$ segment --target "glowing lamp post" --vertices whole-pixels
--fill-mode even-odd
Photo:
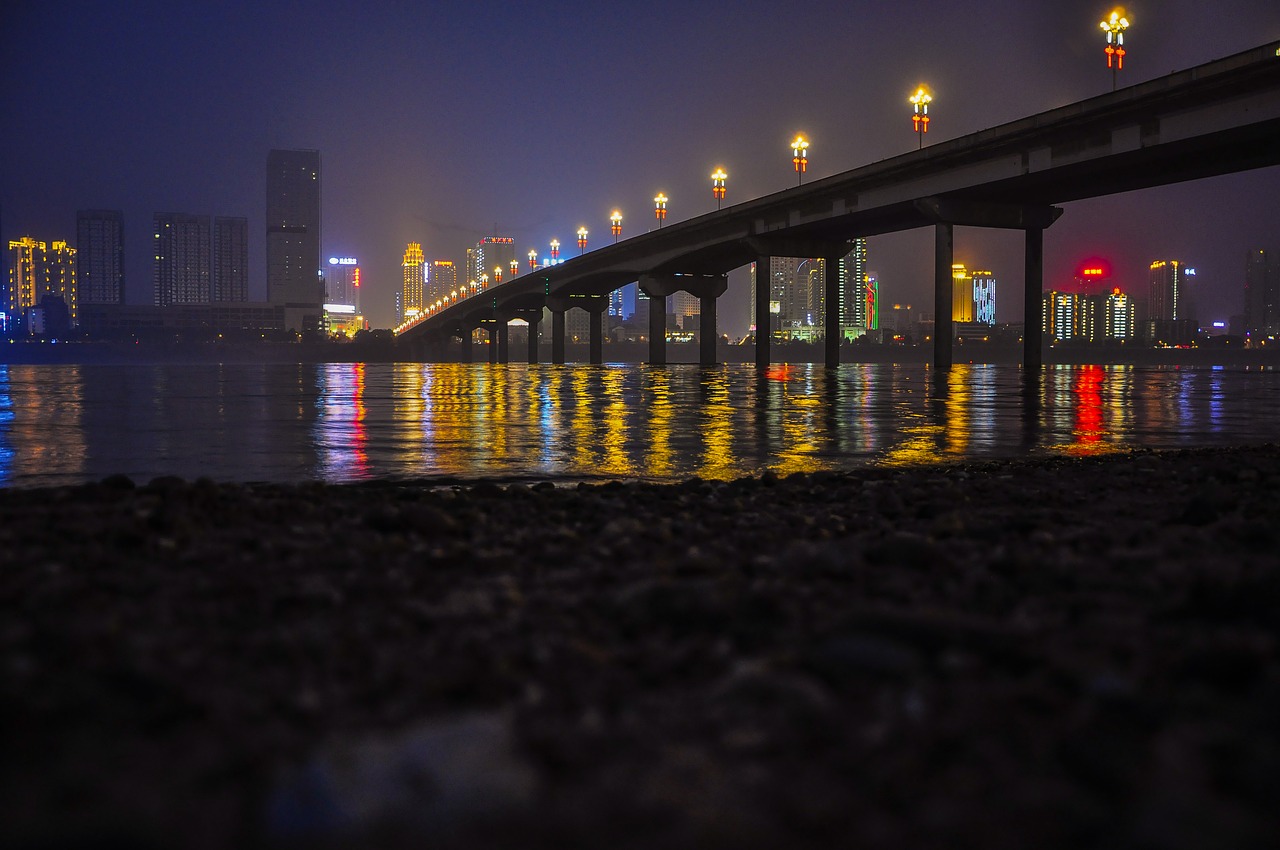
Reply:
[[[503,270],[500,266],[496,266],[494,269],[493,281],[494,279],[495,284],[501,283],[503,274]]]
[[[802,184],[804,174],[807,170],[807,150],[809,147],[809,143],[802,135],[798,135],[791,144],[793,155],[793,165],[797,174],[798,182],[798,186]]]
[[[519,263],[515,259],[511,260],[509,265],[511,278],[513,278],[518,275],[519,271]]]
[[[480,280],[480,289],[487,289],[489,282],[489,276],[486,274],[482,274]]]
[[[1106,46],[1105,51],[1108,68],[1112,70],[1113,84],[1113,92],[1117,87],[1118,71],[1123,68],[1123,60],[1126,52],[1123,46],[1124,34],[1130,23],[1125,15],[1124,8],[1117,8],[1110,15],[1108,20],[1103,20],[1100,24],[1101,29],[1106,33]]]
[[[531,249],[528,253],[528,258],[530,271],[536,270],[537,265],[537,253],[536,249]]]
[[[655,207],[655,216],[658,223],[658,227],[661,228],[666,217],[667,213],[667,204],[669,200],[665,194],[660,192],[654,199]]]
[[[717,210],[721,210],[721,205],[726,193],[726,186],[727,174],[722,168],[718,168],[710,175],[713,182],[713,195],[717,202]]]
[[[577,232],[577,244],[581,255],[584,251],[587,245],[588,230],[582,225]]]
[[[620,236],[622,227],[622,216],[620,212],[616,210],[610,215],[611,229],[615,244]]]
[[[908,99],[914,108],[912,120],[915,131],[918,137],[918,149],[923,148],[923,135],[927,133],[929,124],[928,107],[933,98],[924,86],[920,86],[915,94]]]
[[[553,262],[559,259],[559,255],[560,244],[558,239],[552,239],[550,243],[551,258]]]

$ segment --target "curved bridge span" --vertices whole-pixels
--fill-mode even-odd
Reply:
[[[766,268],[773,256],[827,258],[824,286],[827,304],[838,303],[838,263],[852,239],[923,227],[935,228],[934,365],[951,365],[951,268],[955,225],[1021,230],[1025,235],[1025,322],[1028,329],[1040,326],[1044,231],[1062,214],[1057,204],[1280,164],[1280,42],[862,167],[658,229],[519,276],[433,311],[398,333],[425,360],[452,338],[461,338],[468,360],[471,330],[488,328],[499,360],[506,362],[507,322],[522,317],[535,328],[547,307],[551,311],[552,360],[564,361],[564,313],[573,306],[591,313],[591,362],[602,362],[601,321],[609,292],[634,281],[652,299],[683,290],[701,299],[701,361],[715,362],[716,299],[725,291],[728,271],[755,262]],[[650,309],[650,363],[665,364],[665,312]],[[839,364],[839,311],[826,310],[826,364]],[[1024,332],[1024,366],[1041,366],[1040,335]],[[756,287],[756,327],[768,327],[768,287]],[[769,364],[769,336],[757,336],[756,364]],[[531,333],[530,362],[537,361],[536,333]]]

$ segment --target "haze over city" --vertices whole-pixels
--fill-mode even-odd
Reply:
[[[726,205],[793,186],[789,142],[800,131],[810,139],[808,179],[817,179],[913,149],[909,96],[921,82],[933,90],[931,144],[1111,90],[1098,22],[1111,8],[1094,2],[995,4],[815,2],[796,7],[764,3],[561,4],[545,7],[490,4],[171,4],[25,3],[6,9],[1,34],[0,238],[74,239],[76,209],[124,210],[128,301],[151,302],[150,226],[153,212],[176,211],[249,217],[251,300],[265,297],[265,161],[271,148],[309,148],[321,151],[322,256],[357,256],[365,273],[364,310],[374,327],[391,326],[405,243],[420,241],[428,259],[462,260],[467,246],[486,234],[515,237],[518,257],[557,238],[568,247],[579,225],[591,231],[590,248],[608,243],[608,213],[623,212],[623,238],[653,227],[652,197],[661,190],[671,198],[668,223],[714,210],[709,173],[719,165],[729,173]],[[1119,285],[1139,287],[1152,260],[1175,257],[1199,268],[1195,298],[1203,324],[1240,312],[1245,251],[1280,247],[1280,170],[1272,169],[1072,204],[1046,235],[1045,288],[1069,285],[1080,260],[1098,255],[1112,262]],[[1206,6],[1189,2],[1130,3],[1124,87],[1280,38],[1280,7],[1260,0]],[[882,301],[927,304],[932,277],[931,234],[918,231],[871,239],[869,269],[880,279]],[[956,237],[956,261],[991,269],[1002,283],[997,319],[1021,320],[1022,244],[1017,233],[961,229]],[[720,323],[732,337],[747,332],[747,273],[734,272]]]

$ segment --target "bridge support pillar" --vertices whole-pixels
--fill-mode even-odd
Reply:
[[[1025,231],[1024,267],[1024,316],[1023,361],[1024,371],[1038,373],[1043,365],[1042,344],[1043,302],[1043,228],[1032,228]]]
[[[461,363],[473,363],[473,358],[472,344],[474,330],[470,328],[463,328],[461,332]]]
[[[666,365],[666,296],[655,296],[650,294],[649,321],[649,365]]]
[[[953,286],[952,268],[953,260],[953,225],[948,223],[935,224],[934,337],[934,367],[947,370],[952,364],[952,312]]]
[[[487,362],[494,364],[497,362],[497,328],[495,322],[488,322],[486,328],[488,336],[487,357]]]
[[[771,268],[772,257],[764,255],[756,257],[755,292],[754,314],[755,318],[755,363],[757,367],[764,368],[770,366],[770,356],[769,345],[771,333],[770,295],[772,279]]]
[[[826,368],[835,368],[839,366],[842,337],[841,328],[839,267],[842,257],[826,257],[824,263],[824,302],[825,322],[824,335]]]
[[[603,318],[607,304],[606,300],[606,306],[594,307],[587,309],[589,317],[589,363],[598,365],[603,363]]]
[[[565,338],[566,334],[565,323],[565,310],[552,308],[551,355],[551,363],[564,365],[565,361]]]
[[[700,296],[699,349],[699,364],[705,366],[713,365],[718,362],[717,351],[718,334],[717,325],[717,297],[713,295],[709,296]]]
[[[508,320],[504,319],[500,319],[496,322],[495,329],[497,344],[496,362],[502,364],[507,364],[509,361],[509,327]]]

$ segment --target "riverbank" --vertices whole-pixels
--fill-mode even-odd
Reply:
[[[0,343],[0,364],[102,364],[115,365],[173,363],[369,363],[414,362],[423,355],[386,338],[355,342],[199,341],[174,342],[146,341],[46,342],[33,341]],[[1111,365],[1270,368],[1280,367],[1280,347],[1252,350],[1237,348],[1120,348],[1077,346],[1048,347],[1042,353],[1047,365]],[[932,362],[932,345],[890,345],[852,344],[841,347],[841,363],[885,364],[911,364]],[[970,342],[957,344],[953,349],[954,363],[1020,365],[1023,353],[1019,344]],[[825,351],[821,343],[773,341],[770,347],[770,361],[777,364],[825,363]],[[602,349],[605,363],[647,363],[650,355],[647,342],[610,342]],[[754,345],[721,343],[717,349],[717,363],[754,364]],[[698,343],[670,343],[665,348],[668,364],[697,364],[700,357]],[[586,343],[566,343],[565,356],[568,364],[587,364],[591,351]],[[510,363],[526,363],[526,343],[519,341],[510,345]],[[459,362],[462,353],[456,340],[445,351],[442,362]],[[482,363],[488,360],[487,346],[477,345],[472,350],[473,362]],[[539,362],[549,364],[552,352],[549,342],[540,346]]]
[[[220,485],[167,479],[140,486],[119,478],[77,488],[0,491],[0,605],[0,836],[8,847],[767,847],[1206,848],[1274,846],[1280,835],[1272,810],[1280,774],[1280,446],[833,473],[661,486]]]

